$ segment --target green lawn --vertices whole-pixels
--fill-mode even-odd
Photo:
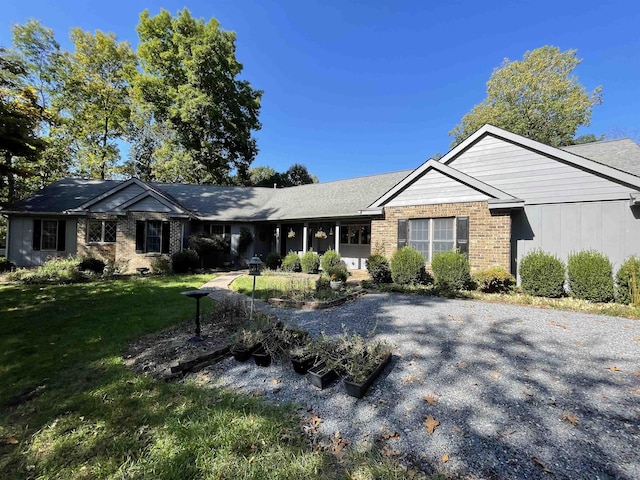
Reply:
[[[326,290],[319,292],[316,291],[316,281],[320,275],[315,274],[285,273],[278,272],[274,273],[269,272],[260,276],[256,277],[255,296],[256,299],[268,300],[270,298],[284,298],[294,300],[327,300],[340,297],[341,294],[330,290]],[[235,291],[246,295],[251,296],[253,287],[253,281],[254,277],[249,275],[244,275],[234,280],[230,288]]]
[[[317,478],[404,478],[404,470],[372,451],[350,453],[339,462],[332,454],[312,449],[300,432],[299,419],[290,407],[270,406],[255,398],[221,390],[201,388],[192,383],[168,383],[137,375],[124,367],[122,356],[131,341],[143,335],[193,318],[194,302],[178,293],[201,286],[210,276],[189,276],[130,278],[76,285],[44,286],[0,286],[0,313],[2,332],[0,339],[0,479],[97,479],[152,478],[156,479]]]

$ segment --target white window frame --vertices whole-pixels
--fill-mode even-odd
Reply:
[[[87,244],[108,243],[116,243],[117,239],[117,221],[111,220],[103,220],[89,219],[87,223]],[[116,235],[113,241],[105,241],[105,229],[107,223],[111,223],[115,224],[116,228]],[[92,222],[93,224],[100,223],[101,229],[100,240],[94,241],[90,240],[90,231]]]
[[[41,220],[40,239],[40,251],[57,251],[58,247],[58,231],[60,227],[58,220],[41,219]],[[45,248],[45,223],[51,223],[55,224],[55,233],[53,234],[54,242],[53,248],[49,247]],[[48,234],[47,237],[51,237],[53,235]]]
[[[434,244],[434,221],[437,220],[448,220],[452,222],[452,226],[453,238],[451,239],[452,245],[451,251],[456,250],[457,234],[457,226],[456,217],[433,217],[429,218],[419,218],[409,219],[408,224],[407,245],[408,245],[420,251],[425,259],[426,264],[431,264],[434,252],[433,248]],[[427,256],[425,256],[423,250],[417,249],[415,245],[418,241],[412,240],[412,236],[413,222],[424,221],[428,222],[428,240],[420,240],[421,243],[426,242],[427,244]],[[435,240],[436,243],[442,240]]]

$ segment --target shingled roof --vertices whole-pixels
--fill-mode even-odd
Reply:
[[[563,147],[561,149],[569,152],[635,175],[640,176],[640,145],[636,144],[633,140],[627,138],[622,139],[581,144]]]

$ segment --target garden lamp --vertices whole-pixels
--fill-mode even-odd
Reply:
[[[261,275],[261,270],[264,264],[258,256],[254,255],[248,263],[249,265],[249,275],[253,275],[253,284],[251,302],[250,317],[250,321],[252,321],[254,306],[255,291],[256,281],[256,277]]]

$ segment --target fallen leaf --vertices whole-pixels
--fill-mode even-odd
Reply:
[[[634,374],[634,376],[639,377],[640,377],[640,373],[639,371],[635,371]]]
[[[489,377],[495,380],[499,379],[500,377],[501,376],[497,374],[493,374]]]
[[[457,367],[460,368],[466,368],[467,366],[467,364],[463,362],[460,362],[454,365]]]
[[[532,457],[533,462],[545,472],[549,473],[553,473],[541,460],[534,456],[535,457]]]
[[[433,396],[430,395],[423,397],[424,398],[422,399],[430,405],[435,406],[437,405],[437,401]]]
[[[442,457],[442,461],[443,463],[447,463],[449,459],[449,457],[448,453],[445,453]]]
[[[579,346],[582,346],[583,344],[583,342],[581,341],[576,341],[575,344]]]
[[[453,426],[453,430],[457,433],[462,434],[464,434],[464,431],[460,428],[457,426]]]
[[[394,440],[398,440],[399,438],[399,434],[396,432],[392,433],[391,435],[391,433],[383,435],[382,438],[384,440],[390,439]]]
[[[565,329],[563,330],[568,330],[568,327],[565,325],[561,323],[553,321],[550,321],[549,323],[550,325],[559,327]]]
[[[277,384],[281,383],[281,380],[277,379],[273,379],[272,382],[273,384]]]
[[[15,438],[11,436],[6,439],[6,444],[9,445],[15,445],[19,443],[19,441]]]
[[[634,337],[633,341],[640,341],[640,337]]]
[[[571,414],[565,414],[562,416],[562,420],[570,423],[575,426],[576,425],[578,424],[578,420],[577,417]]]
[[[440,423],[439,421],[435,419],[432,415],[428,415],[424,423],[428,433],[431,434],[433,433],[435,429]]]
[[[611,371],[618,372],[622,370],[616,366],[612,366],[607,368]]]

